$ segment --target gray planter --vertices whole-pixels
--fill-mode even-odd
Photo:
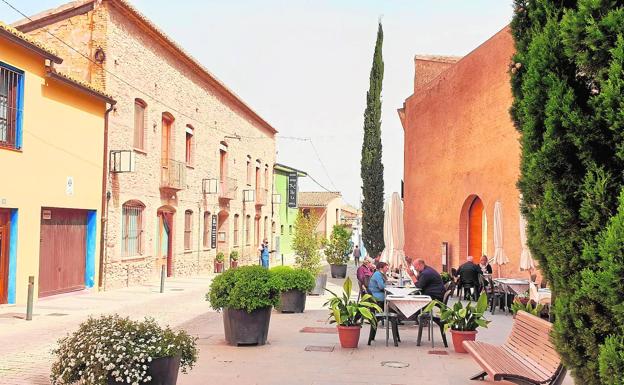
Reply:
[[[271,306],[255,310],[250,313],[244,310],[224,308],[223,312],[224,332],[227,343],[234,346],[247,345],[262,345],[266,344],[269,327],[271,311]]]
[[[327,281],[327,274],[319,274],[316,278],[316,284],[314,288],[309,294],[312,295],[322,295],[324,294]]]
[[[330,267],[331,274],[332,278],[345,278],[346,276],[347,270],[347,266],[346,264],[342,265],[337,265],[331,264]]]
[[[147,385],[176,385],[179,369],[181,356],[177,356],[175,357],[164,357],[155,359],[149,363],[145,363],[148,367],[147,372],[152,378],[151,381],[144,383]],[[118,385],[127,384],[126,381],[117,382],[110,374],[107,379],[107,385]]]
[[[278,309],[283,313],[303,313],[305,308],[306,297],[306,293],[302,291],[293,289],[280,293],[280,303]]]

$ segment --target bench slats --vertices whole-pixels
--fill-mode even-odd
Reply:
[[[490,344],[474,341],[464,341],[464,347],[484,370],[489,375],[496,381],[502,380],[509,376],[523,377],[537,384],[547,382],[555,376],[561,365],[561,361],[550,338],[550,333],[552,325],[548,322],[525,312],[519,311],[516,316],[512,330],[506,342],[501,346],[495,346]]]

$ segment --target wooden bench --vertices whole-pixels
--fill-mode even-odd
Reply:
[[[511,333],[506,341],[501,347],[477,341],[464,341],[463,346],[481,367],[483,371],[472,377],[471,380],[483,380],[487,376],[496,381],[504,380],[522,385],[541,384],[560,385],[565,377],[566,371],[550,339],[551,323],[519,310],[516,316]]]

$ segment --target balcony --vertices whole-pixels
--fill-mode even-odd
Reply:
[[[257,189],[256,190],[256,206],[263,206],[267,204],[267,201],[268,189],[259,188]]]
[[[232,200],[236,199],[236,192],[238,187],[237,184],[237,180],[232,178],[226,178],[220,181],[219,195],[219,199]]]
[[[186,188],[186,164],[175,160],[169,159],[163,161],[161,172],[161,180],[160,189],[168,189],[177,191],[182,190]]]

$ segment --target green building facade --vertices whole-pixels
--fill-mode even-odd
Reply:
[[[277,258],[291,256],[294,252],[292,246],[292,240],[294,236],[294,224],[298,211],[298,207],[292,208],[288,207],[288,187],[289,175],[295,174],[299,177],[304,177],[308,175],[304,172],[282,164],[276,163],[274,167],[275,194],[280,194],[280,203],[273,205],[279,207],[277,211],[279,218],[279,227],[276,232],[276,236],[279,237],[279,241],[277,242],[279,246]]]

